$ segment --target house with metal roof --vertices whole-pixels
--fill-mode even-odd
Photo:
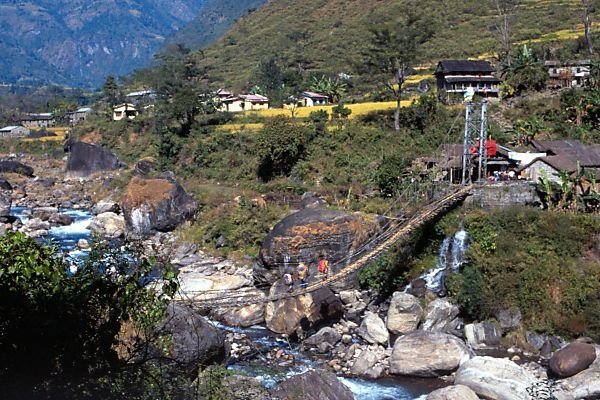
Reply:
[[[89,107],[82,107],[72,112],[69,112],[65,114],[65,119],[69,120],[70,125],[73,126],[83,122],[92,111],[93,110]]]
[[[26,137],[29,135],[30,131],[29,129],[22,126],[7,126],[5,127],[0,129],[0,138],[19,138]]]
[[[221,100],[221,104],[220,111],[234,112],[251,111],[255,111],[269,108],[269,99],[264,96],[256,94],[244,94],[242,95],[232,96]]]
[[[52,113],[29,113],[22,117],[19,122],[25,127],[34,128],[46,128],[55,126],[56,120]]]
[[[588,85],[590,80],[591,74],[592,61],[588,59],[583,60],[573,60],[567,61],[549,60],[544,63],[548,71],[548,79],[547,86],[553,88],[561,88],[584,87]]]
[[[559,140],[555,141],[532,141],[531,146],[534,150],[540,153],[546,153],[546,156],[537,158],[519,168],[522,175],[528,180],[535,181],[544,176],[550,180],[559,183],[560,181],[558,174],[562,171],[572,174],[578,173],[581,170],[596,176],[600,176],[600,145],[587,146],[577,140]]]
[[[449,102],[453,100],[461,100],[467,92],[471,92],[477,95],[488,98],[495,98],[499,97],[501,80],[496,76],[496,72],[492,65],[487,61],[475,60],[445,60],[439,62],[435,72],[439,97]]]
[[[113,121],[117,121],[125,119],[133,120],[137,117],[138,113],[136,106],[130,103],[124,103],[113,107]]]
[[[303,91],[300,96],[300,100],[303,106],[308,107],[318,106],[325,105],[329,103],[329,97],[326,95],[314,92],[308,91]]]

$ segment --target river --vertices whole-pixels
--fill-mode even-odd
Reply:
[[[213,322],[217,326],[226,331],[246,334],[258,346],[264,349],[284,348],[294,355],[295,361],[291,366],[277,372],[264,368],[261,364],[260,355],[252,362],[241,362],[232,364],[227,367],[234,371],[239,371],[257,378],[267,387],[272,387],[282,380],[294,375],[303,373],[311,369],[320,369],[326,360],[318,358],[306,352],[300,351],[297,344],[288,342],[275,335],[262,326],[243,329],[229,327]],[[437,388],[447,386],[443,381],[431,379],[417,379],[393,377],[377,380],[371,380],[343,377],[339,379],[351,389],[357,400],[406,400],[425,399],[426,395]],[[37,239],[43,243],[55,244],[61,251],[67,251],[71,260],[80,260],[84,258],[88,251],[77,249],[77,242],[81,239],[92,240],[92,235],[88,228],[93,216],[88,210],[61,209],[60,213],[68,215],[74,220],[69,226],[53,227],[48,231],[48,236]],[[25,222],[30,216],[32,210],[22,207],[14,207],[10,210],[12,215]]]

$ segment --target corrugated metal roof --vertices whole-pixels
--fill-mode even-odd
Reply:
[[[0,129],[0,132],[8,132],[13,130],[17,128],[19,128],[19,126],[7,126],[5,127]]]
[[[436,71],[436,73],[468,72],[477,73],[492,73],[496,71],[488,61],[476,60],[444,60],[439,62]]]
[[[328,96],[323,94],[318,93],[309,91],[305,91],[303,92],[302,92],[301,96],[305,97],[316,98],[323,98],[328,99]]]

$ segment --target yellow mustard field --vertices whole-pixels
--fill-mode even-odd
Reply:
[[[396,108],[396,103],[392,101],[390,102],[369,102],[353,104],[349,104],[345,105],[352,110],[351,119],[368,113],[372,111],[386,110]],[[277,109],[273,108],[273,109],[254,111],[248,111],[243,115],[257,115],[261,117],[273,117],[282,115],[287,116],[291,116],[292,114],[291,110],[285,109]],[[306,107],[300,107],[295,110],[295,117],[300,118],[307,118],[312,111],[324,110],[331,114],[331,111],[334,105],[326,105],[328,106]],[[401,102],[403,107],[410,105],[413,100],[405,100]]]

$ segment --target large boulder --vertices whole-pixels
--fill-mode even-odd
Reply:
[[[265,314],[265,321],[268,329],[274,332],[284,334],[290,334],[300,331],[306,331],[315,325],[322,321],[338,319],[343,315],[343,306],[338,298],[328,287],[324,287],[307,294],[267,303]],[[271,296],[287,291],[287,287],[280,280],[271,287],[270,294]]]
[[[568,345],[555,353],[549,361],[549,369],[557,376],[563,378],[573,376],[589,367],[596,360],[596,351],[593,345],[585,343],[579,343],[575,342]]]
[[[264,322],[265,306],[265,302],[260,301],[255,304],[239,307],[219,307],[211,310],[211,318],[223,323],[225,325],[237,327],[248,327],[260,324]],[[245,293],[258,299],[263,299],[266,297],[263,292],[256,289],[246,291]]]
[[[596,399],[600,398],[600,369],[594,368],[590,368],[579,373],[571,377],[564,379],[558,381],[553,393],[557,400],[568,400],[591,399]]]
[[[198,210],[198,204],[190,195],[186,193],[182,186],[171,177],[159,178],[149,178],[133,177],[126,188],[125,194],[120,205],[125,219],[127,231],[135,236],[145,236],[156,231],[165,232],[171,231],[183,222],[192,218]]]
[[[324,257],[330,261],[330,274],[337,273],[343,266],[338,261],[347,259],[348,255],[353,253],[373,234],[377,231],[379,225],[375,219],[361,214],[332,210],[307,208],[290,215],[278,223],[264,240],[260,253],[261,262],[267,271],[259,272],[269,280],[273,278],[267,272],[274,272],[273,276],[278,277],[289,271],[298,262],[307,262],[309,266],[317,262],[320,257]],[[262,275],[257,278],[263,279]]]
[[[341,334],[337,330],[330,327],[324,327],[315,334],[304,341],[305,345],[317,347],[322,343],[327,343],[333,346],[338,343],[341,339]]]
[[[459,313],[459,309],[458,306],[452,304],[446,299],[439,298],[429,303],[426,309],[426,315],[422,326],[422,330],[436,332],[434,331],[446,332],[450,332],[454,330],[457,324],[457,317]]]
[[[123,216],[110,212],[105,212],[97,215],[90,223],[89,228],[92,232],[105,238],[112,239],[118,238],[124,235],[125,229],[125,220]]]
[[[471,352],[463,342],[455,336],[439,332],[432,332],[416,331],[398,338],[395,342],[390,360],[390,371],[392,374],[424,377],[436,377],[445,375],[455,371],[458,367],[472,356]]]
[[[475,392],[480,397],[491,400],[521,400],[529,398],[527,388],[533,387],[538,381],[536,377],[530,372],[510,360],[490,357],[474,357],[461,365],[456,374],[454,383],[467,386]]]
[[[168,314],[162,330],[170,333],[172,338],[172,346],[170,350],[170,355],[181,364],[194,368],[200,365],[207,365],[218,362],[224,361],[227,356],[225,346],[225,337],[224,333],[209,323],[203,318],[189,309],[172,303],[168,308]]]
[[[479,397],[469,387],[462,385],[456,385],[439,389],[429,394],[426,398],[426,400],[479,400]]]
[[[500,344],[502,333],[495,324],[488,322],[468,324],[464,326],[464,335],[469,345],[473,348],[480,348],[489,346],[493,347],[501,345]]]
[[[86,178],[94,174],[101,172],[117,170],[121,167],[121,163],[115,154],[108,149],[97,145],[75,141],[70,141],[65,144],[65,151],[69,151],[69,155],[66,168],[66,174],[67,178]]]
[[[12,200],[12,186],[4,179],[0,177],[0,220],[4,219],[10,215]]]
[[[360,326],[359,331],[359,335],[368,342],[372,344],[387,344],[389,339],[389,333],[382,319],[375,313],[367,312]]]
[[[327,371],[319,370],[320,371],[313,370],[303,374],[295,376],[281,383],[271,390],[271,396],[276,399],[297,400],[355,400],[354,396],[350,389],[338,380],[335,374]]]
[[[410,294],[402,292],[395,292],[392,297],[388,311],[386,324],[389,331],[394,334],[405,334],[416,330],[421,319],[423,311],[418,298]]]
[[[0,160],[0,173],[13,173],[22,175],[30,177],[34,177],[34,172],[33,168],[29,166],[19,162],[10,160]]]

